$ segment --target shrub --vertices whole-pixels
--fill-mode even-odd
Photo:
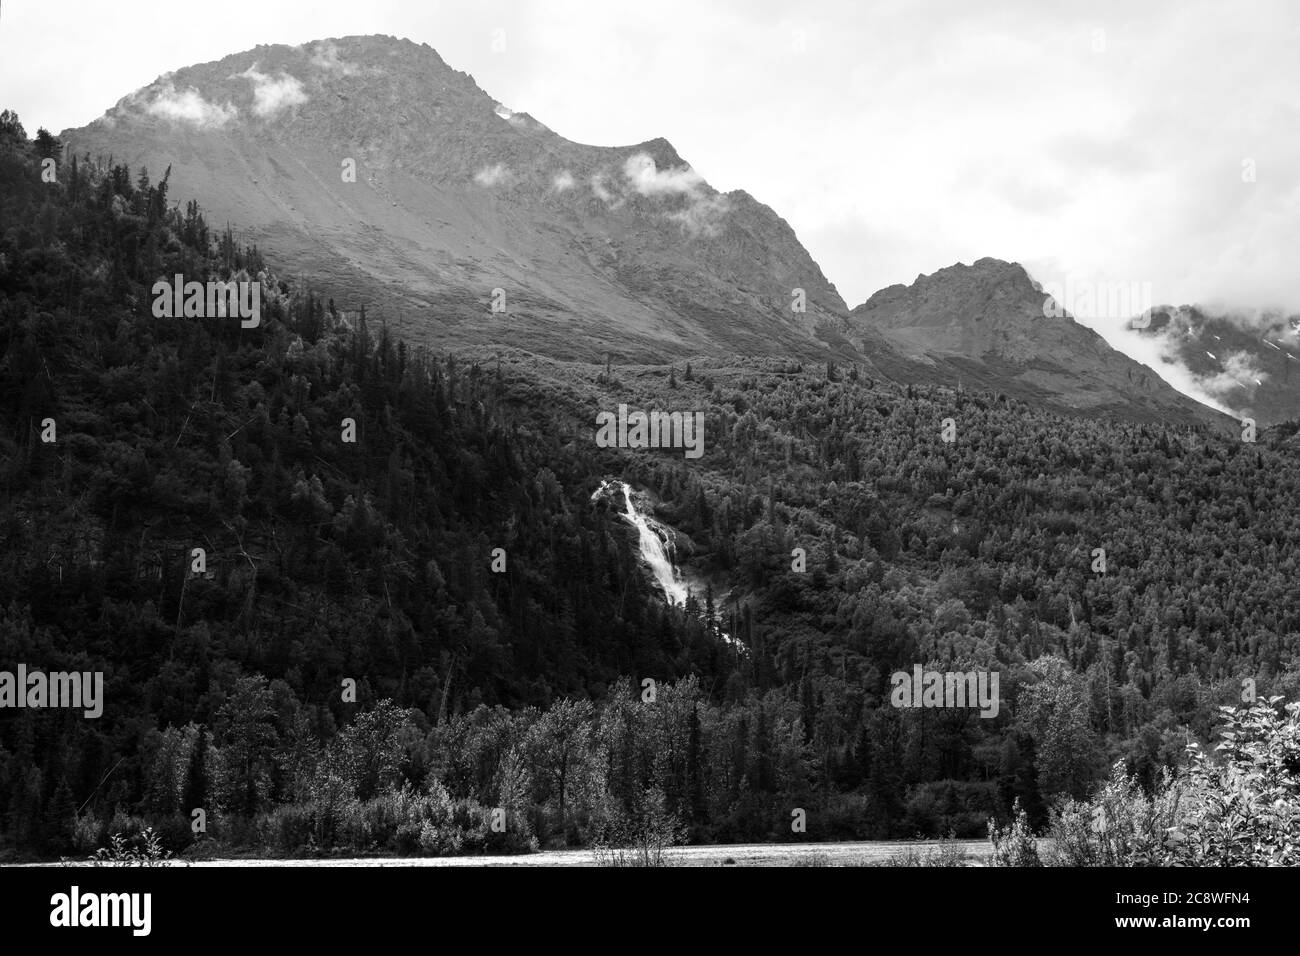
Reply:
[[[964,867],[969,865],[969,855],[965,847],[950,834],[948,838],[941,841],[937,846],[922,847],[909,847],[902,851],[894,854],[874,865],[885,867]]]
[[[172,854],[163,848],[162,843],[151,827],[145,827],[134,841],[128,842],[121,832],[114,833],[108,846],[99,849],[89,858],[94,866],[139,866],[144,867],[165,866]]]
[[[1038,853],[1037,841],[1030,826],[1027,814],[1022,808],[1018,797],[1013,805],[1013,819],[1004,827],[999,827],[991,817],[988,822],[989,839],[993,847],[989,862],[990,866],[1017,867],[1034,867],[1043,865]]]
[[[598,866],[627,867],[659,867],[669,864],[664,850],[681,840],[684,829],[677,817],[668,810],[662,789],[645,790],[641,798],[633,808],[611,808],[607,810],[605,821],[593,846],[593,855]]]
[[[101,845],[106,837],[106,829],[104,823],[92,814],[86,814],[75,818],[72,831],[73,848],[78,852],[85,853],[93,850]]]
[[[1090,801],[1067,800],[1052,813],[1050,864],[1072,866],[1292,866],[1300,864],[1300,703],[1287,704],[1279,714],[1279,696],[1244,707],[1222,707],[1223,726],[1216,760],[1194,742],[1188,745],[1188,764],[1176,776],[1165,771],[1150,796],[1117,762],[1108,781]],[[1015,823],[1003,830],[990,823],[994,865],[1034,865],[1014,862],[1027,859],[1030,835],[1018,811]]]
[[[1194,743],[1189,746],[1190,765],[1186,775],[1184,811],[1167,838],[1171,861],[1183,865],[1247,866],[1293,866],[1300,863],[1300,703],[1287,704],[1282,715],[1277,710],[1278,696],[1245,708],[1221,707],[1226,722],[1218,749],[1225,761],[1217,765]]]
[[[1068,800],[1053,812],[1051,825],[1052,859],[1059,866],[1157,866],[1166,864],[1168,855],[1165,846],[1166,835],[1176,821],[1179,793],[1166,770],[1154,796],[1146,795],[1135,779],[1127,775],[1122,762],[1117,762],[1108,781],[1091,801]]]

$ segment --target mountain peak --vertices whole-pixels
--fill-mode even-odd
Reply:
[[[895,328],[942,327],[954,333],[948,342],[959,354],[967,354],[973,349],[1015,353],[1017,345],[1025,346],[1031,355],[1037,346],[1024,340],[1029,327],[1046,321],[1043,306],[1045,295],[1020,265],[985,256],[969,266],[959,263],[942,268],[929,275],[920,275],[908,286],[898,284],[882,289],[853,311],[856,317],[875,325]],[[980,344],[968,341],[972,336],[980,338]]]
[[[992,257],[981,257],[969,265],[959,262],[939,269],[930,275],[919,274],[914,282],[924,282],[938,279],[946,281],[965,278],[977,281],[1023,282],[1031,286],[1035,284],[1021,264]]]
[[[847,307],[782,218],[744,193],[719,194],[662,136],[624,147],[574,143],[482,90],[468,73],[456,72],[429,46],[386,36],[351,36],[301,44],[263,46],[168,74],[123,99],[97,122],[62,134],[71,151],[106,156],[157,172],[171,165],[174,195],[196,198],[214,221],[229,221],[286,267],[353,308],[360,303],[396,322],[411,339],[446,345],[512,344],[562,358],[596,359],[609,352],[628,360],[665,361],[693,352],[764,353],[811,357],[842,349]],[[804,290],[806,311],[791,309],[794,289]]]
[[[1108,410],[1145,420],[1169,419],[1187,422],[1215,419],[1210,410],[1167,385],[1154,371],[1110,347],[1095,331],[1044,307],[1049,297],[1020,264],[985,256],[969,266],[958,263],[918,277],[910,286],[894,285],[879,291],[851,312],[854,327],[862,333],[875,332],[911,360],[926,364],[939,380],[957,378],[1038,402],[1077,411]]]

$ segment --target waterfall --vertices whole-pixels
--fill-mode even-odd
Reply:
[[[687,586],[672,560],[673,547],[671,534],[661,523],[637,510],[631,497],[631,490],[625,481],[612,480],[604,482],[592,496],[593,500],[611,492],[621,492],[625,506],[623,517],[637,529],[641,558],[650,569],[670,605],[684,605],[688,594]]]
[[[637,529],[641,559],[650,570],[670,605],[684,605],[689,592],[689,587],[681,571],[675,566],[672,557],[675,550],[672,532],[652,517],[638,511],[631,496],[633,492],[627,483],[615,478],[604,482],[591,497],[593,501],[607,495],[622,493],[624,505],[622,517]],[[748,655],[749,650],[743,643],[717,627],[716,633],[721,640],[741,655]],[[715,609],[715,622],[721,618],[720,609]]]

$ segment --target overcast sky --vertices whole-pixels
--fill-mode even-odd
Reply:
[[[16,109],[29,131],[81,126],[162,73],[267,43],[291,43],[362,33],[385,33],[427,43],[511,109],[527,111],[561,135],[590,144],[623,145],[663,136],[717,189],[744,188],[785,217],[852,307],[880,288],[959,261],[991,256],[1022,262],[1041,282],[1149,282],[1153,302],[1225,302],[1245,308],[1276,303],[1300,310],[1300,3],[1289,0],[1232,3],[1032,0],[902,2],[746,0],[540,0],[530,3],[499,0],[315,0],[309,3],[239,0],[189,5],[167,0],[4,0],[0,12],[0,105]]]

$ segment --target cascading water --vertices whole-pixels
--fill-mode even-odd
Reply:
[[[641,558],[650,570],[670,605],[684,605],[691,590],[673,560],[675,548],[671,531],[653,518],[638,511],[632,497],[632,491],[627,483],[617,479],[605,480],[591,497],[593,501],[606,496],[622,495],[624,507],[622,516],[637,529]],[[720,639],[741,654],[748,654],[748,647],[719,628],[715,631]],[[715,622],[718,616],[715,611]]]
[[[672,561],[672,535],[658,521],[637,511],[632,499],[631,490],[627,483],[617,480],[604,481],[592,497],[593,501],[607,494],[622,494],[625,507],[622,516],[637,529],[641,557],[650,569],[670,605],[685,605],[689,589]]]

